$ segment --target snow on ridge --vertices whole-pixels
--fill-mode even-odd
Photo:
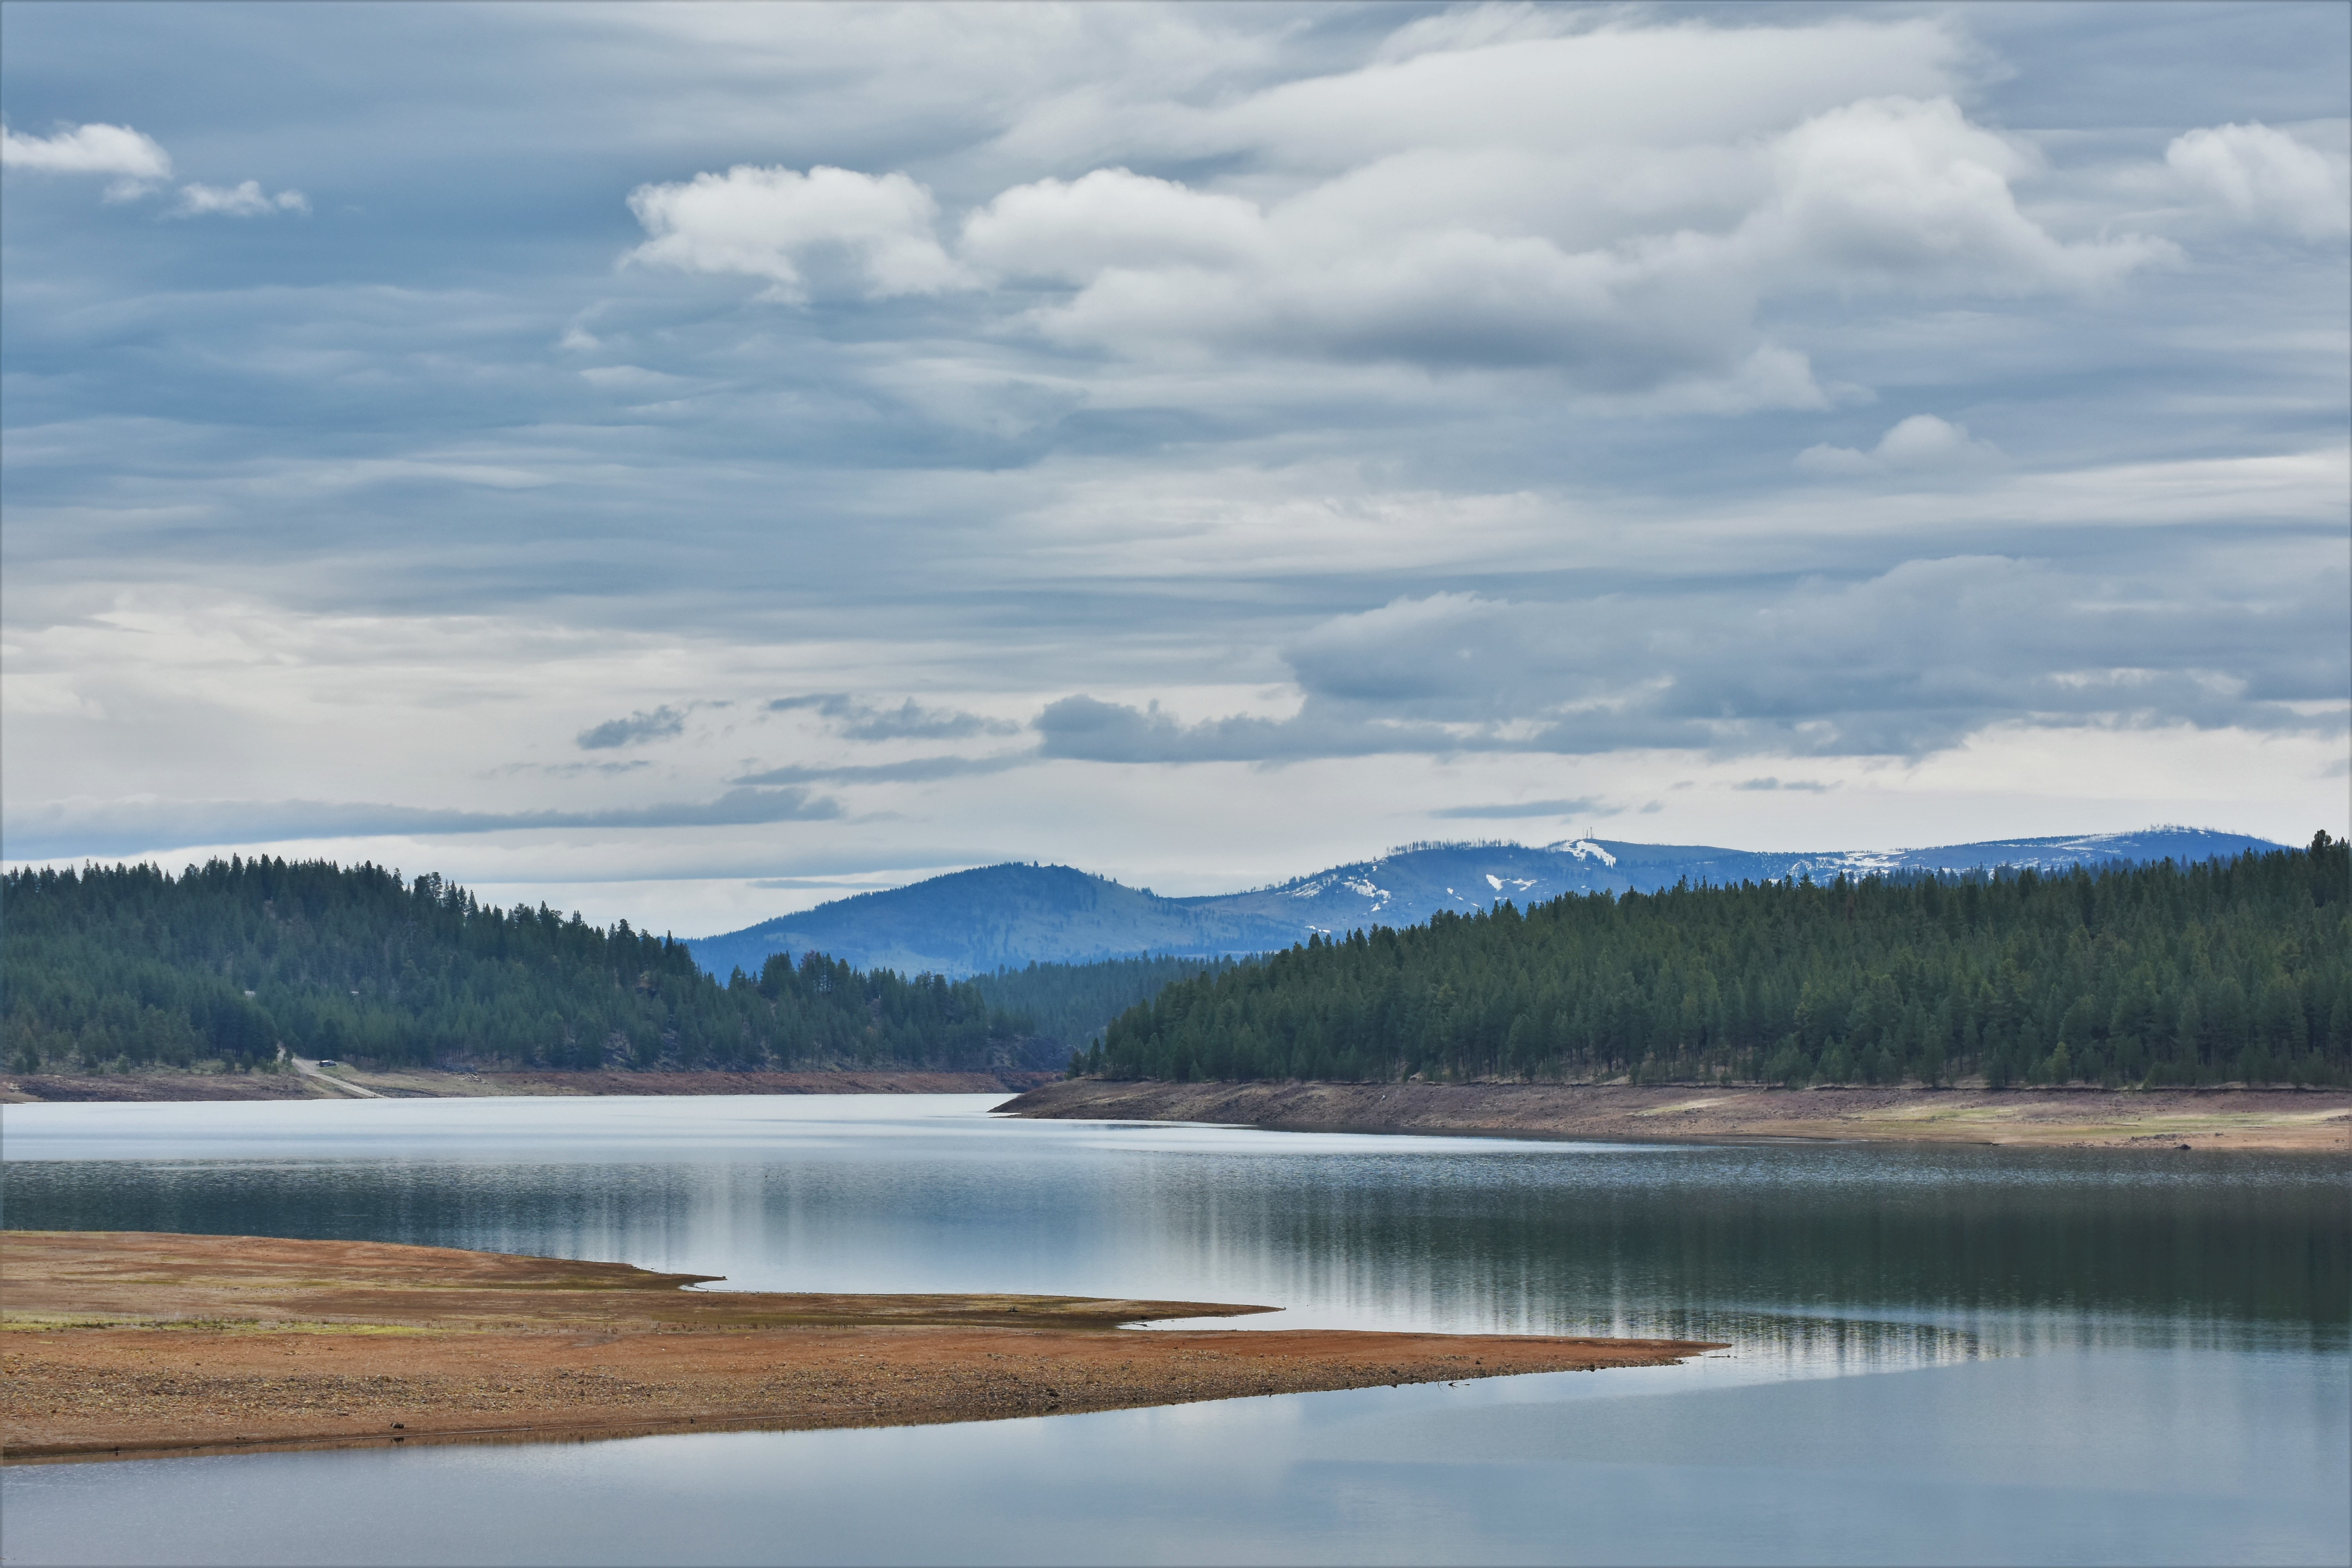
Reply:
[[[1605,866],[1613,868],[1617,862],[1615,857],[1596,842],[1587,839],[1572,841],[1564,846],[1568,853],[1579,858],[1596,858]]]

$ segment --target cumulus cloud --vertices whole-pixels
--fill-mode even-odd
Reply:
[[[767,279],[784,298],[807,299],[810,257],[833,255],[837,286],[875,298],[986,287],[984,308],[1055,344],[1142,361],[1206,362],[1277,358],[1387,362],[1425,368],[1547,367],[1597,394],[1643,396],[1669,387],[1716,386],[1722,409],[1825,405],[1801,353],[1770,342],[1759,321],[1771,300],[1858,291],[2007,297],[2094,288],[2178,254],[2168,240],[2128,234],[2073,241],[2055,236],[2021,209],[2011,184],[2042,168],[2032,148],[1969,121],[1950,98],[1872,97],[1705,136],[1651,125],[1647,142],[1588,113],[1501,115],[1491,97],[1534,85],[1538,56],[1573,63],[1570,76],[1613,58],[1658,89],[1671,56],[1679,83],[1784,40],[1681,29],[1639,37],[1617,31],[1443,50],[1265,95],[1267,147],[1298,157],[1302,130],[1279,98],[1314,90],[1349,104],[1370,79],[1429,76],[1437,100],[1488,88],[1475,117],[1448,107],[1406,147],[1374,127],[1360,127],[1349,166],[1230,191],[1111,166],[1009,186],[966,214],[951,256],[940,240],[933,198],[906,174],[750,168],[638,189],[630,203],[651,237],[633,259]],[[1725,89],[1758,115],[1805,100]],[[1405,96],[1392,112],[1427,118],[1429,100]],[[1552,105],[1576,98],[1553,79],[1541,94]]]
[[[141,184],[170,179],[173,168],[169,155],[156,141],[127,126],[100,123],[65,127],[50,137],[23,136],[0,125],[0,165],[54,173],[111,174]]]
[[[676,736],[683,731],[687,712],[664,705],[654,710],[635,711],[628,716],[604,721],[582,731],[575,738],[575,743],[583,750],[615,749]]]
[[[2166,164],[2186,184],[2246,222],[2315,239],[2352,230],[2352,162],[2339,153],[2328,153],[2258,121],[2192,130],[2175,139],[2167,148]]]
[[[299,190],[282,190],[273,196],[266,194],[257,180],[247,180],[231,188],[192,183],[182,185],[172,215],[182,216],[217,215],[234,216],[256,216],[292,211],[308,212],[311,209],[307,196]]]
[[[117,176],[107,194],[110,199],[125,200],[146,195],[173,176],[173,159],[155,140],[128,126],[102,123],[66,127],[49,137],[23,136],[0,125],[0,166],[64,174],[93,174]],[[303,192],[289,189],[270,196],[254,179],[231,186],[218,186],[194,181],[182,185],[170,216],[254,216],[290,211],[309,212],[310,204]]]
[[[770,297],[804,303],[814,287],[876,299],[934,294],[969,285],[966,270],[942,249],[933,231],[938,205],[929,192],[902,172],[874,175],[819,164],[807,171],[743,164],[680,183],[643,184],[630,194],[627,203],[650,238],[628,254],[628,261],[695,272],[744,275],[771,280]]]
[[[1951,100],[1874,99],[1816,115],[1778,140],[1771,149],[1774,185],[1767,203],[1743,224],[1738,241],[1790,288],[1843,289],[1869,285],[1934,292],[1994,296],[2093,287],[2179,253],[2169,241],[2138,235],[2066,243],[2020,211],[2011,183],[2038,167],[2039,159],[2028,146],[1969,123]]]
[[[1988,468],[2000,463],[2001,454],[1992,443],[1971,437],[1966,426],[1928,415],[1911,416],[1888,429],[1870,451],[1822,443],[1805,449],[1794,459],[1800,468],[1820,475],[1930,474]]]
[[[1051,178],[1009,189],[966,218],[960,246],[963,258],[992,273],[1084,284],[1109,268],[1145,269],[1231,266],[1263,256],[1271,247],[1265,216],[1255,204],[1239,197],[1196,191],[1181,184],[1113,168],[1095,171],[1070,184]]]
[[[1208,112],[1185,129],[1202,152],[1247,150],[1268,163],[1295,167],[1346,168],[1390,153],[1423,148],[1487,147],[1509,141],[1541,149],[1728,142],[1874,93],[1931,98],[1948,89],[1962,67],[1968,41],[1946,23],[1919,16],[1887,22],[1849,16],[1784,26],[1591,25],[1590,16],[1561,11],[1510,22],[1458,14],[1399,30],[1386,57],[1360,67],[1282,83]]]

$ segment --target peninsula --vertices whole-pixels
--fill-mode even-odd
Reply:
[[[689,1431],[898,1426],[1056,1414],[1541,1372],[1668,1365],[1718,1345],[1692,1342],[1305,1330],[1123,1331],[1123,1325],[1266,1312],[1249,1305],[1042,1296],[786,1294],[685,1289],[716,1280],[633,1267],[390,1244],[147,1233],[1,1232],[0,1248],[0,1453],[9,1463],[446,1441],[539,1441]]]

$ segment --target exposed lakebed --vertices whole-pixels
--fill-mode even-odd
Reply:
[[[1286,1308],[1246,1325],[1618,1334],[1728,1341],[1733,1350],[1687,1364],[887,1431],[716,1434],[572,1446],[250,1456],[10,1471],[1,1550],[10,1561],[2341,1561],[2352,1548],[2346,1476],[2352,1464],[2352,1252],[2341,1158],[2250,1154],[2185,1161],[2153,1152],[1891,1147],[1634,1147],[991,1120],[991,1096],[830,1100],[606,1100],[8,1107],[5,1223],[18,1228],[150,1229],[413,1242],[619,1261],[767,1290],[1019,1291],[1271,1302]]]

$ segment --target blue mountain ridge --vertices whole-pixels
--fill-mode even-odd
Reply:
[[[1423,923],[1443,909],[1467,912],[1507,899],[1522,908],[1568,893],[1654,891],[1685,881],[1718,884],[1917,870],[1963,871],[2007,867],[2048,871],[2081,865],[2169,859],[2184,863],[2284,847],[2265,839],[2203,829],[2162,826],[2134,833],[2012,839],[1895,851],[1769,853],[1577,837],[1538,847],[1510,843],[1422,843],[1249,892],[1170,899],[1066,867],[1013,862],[943,875],[898,889],[863,894],[686,944],[699,965],[722,978],[734,967],[753,973],[772,952],[818,951],[859,967],[962,976],[1036,963],[1081,963],[1147,953],[1177,956],[1244,955],[1282,949],[1318,933]]]

